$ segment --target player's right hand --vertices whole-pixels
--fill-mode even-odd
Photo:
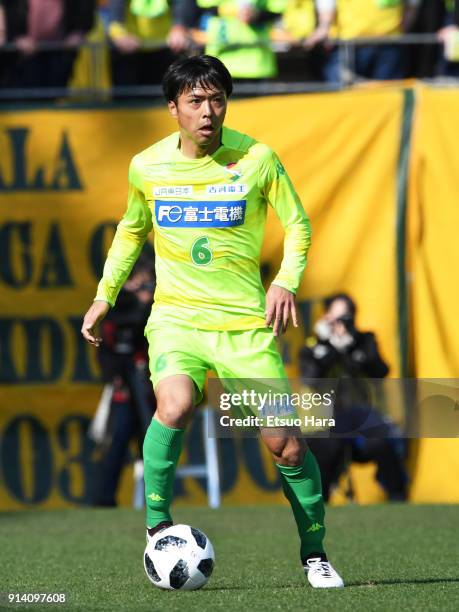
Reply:
[[[99,347],[102,341],[102,338],[96,336],[95,328],[98,324],[107,314],[111,306],[107,302],[98,300],[93,303],[87,312],[84,318],[81,332],[86,341],[94,346]]]

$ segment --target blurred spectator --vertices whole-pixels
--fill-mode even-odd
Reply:
[[[277,75],[277,65],[275,55],[271,48],[270,33],[274,21],[278,19],[285,7],[285,0],[182,0],[186,7],[185,13],[191,17],[197,6],[200,28],[205,34],[204,39],[206,43],[206,53],[217,57],[223,61],[235,79],[251,79],[270,78]]]
[[[110,22],[110,0],[97,0],[97,7],[98,5],[97,12],[98,16],[101,22],[107,30]]]
[[[322,81],[322,73],[323,51],[319,45],[308,45],[305,54],[305,43],[315,31],[317,23],[316,12],[316,0],[286,0],[286,5],[281,19],[271,33],[271,39],[275,42],[284,42],[292,45],[290,52],[286,54],[279,54],[277,57],[279,69],[279,78],[283,81],[294,81],[303,80]]]
[[[407,50],[408,59],[407,76],[417,78],[432,78],[439,75],[455,76],[456,63],[447,61],[444,54],[451,51],[451,45],[457,37],[459,18],[458,4],[451,0],[421,0],[414,25],[412,29],[413,33],[428,34],[437,34],[438,42],[444,44],[424,44],[408,45]]]
[[[5,14],[3,6],[1,0],[0,2],[0,46],[3,46],[6,42],[6,27]]]
[[[108,33],[113,44],[112,51],[112,78],[114,86],[126,86],[160,84],[166,68],[176,58],[175,54],[189,47],[188,31],[183,22],[183,5],[182,0],[151,0],[110,0],[108,18]]]
[[[116,304],[101,325],[101,336],[103,341],[98,354],[104,381],[106,385],[99,407],[90,429],[90,435],[96,442],[103,443],[105,450],[100,466],[100,482],[97,487],[95,501],[96,505],[115,506],[116,492],[121,472],[127,457],[130,441],[134,436],[138,443],[139,453],[141,458],[143,440],[154,411],[155,403],[152,386],[149,379],[148,362],[148,346],[143,332],[150,312],[153,298],[154,284],[152,257],[145,248],[137,261],[129,278],[121,291]]]
[[[357,331],[355,324],[356,305],[347,294],[335,294],[325,300],[325,314],[315,325],[316,336],[308,339],[305,347],[300,351],[299,360],[301,376],[305,383],[311,379],[324,378],[338,379],[334,416],[336,424],[333,434],[352,434],[352,438],[315,438],[308,441],[319,463],[323,482],[324,496],[328,498],[332,485],[336,484],[348,461],[364,463],[374,461],[377,465],[377,479],[386,491],[390,500],[405,500],[407,480],[403,463],[405,447],[398,430],[392,422],[376,410],[374,404],[379,391],[377,381],[366,379],[380,379],[387,375],[388,367],[380,356],[374,333]]]
[[[438,36],[443,45],[441,57],[438,68],[438,74],[453,77],[459,77],[459,0],[445,0],[444,5],[443,27],[438,31]]]
[[[433,78],[438,62],[438,44],[410,44],[405,47],[406,71],[406,75],[410,78]],[[421,0],[417,12],[411,32],[418,34],[435,34],[443,22],[444,6],[444,0]]]
[[[328,41],[332,36],[345,40],[363,37],[381,37],[395,35],[409,31],[414,21],[420,0],[317,0],[318,18],[317,28],[305,43],[308,49],[319,44],[324,44],[323,79],[329,82],[342,82],[341,66],[344,62],[355,75],[368,79],[386,80],[404,78],[404,50],[402,46],[394,44],[357,45],[353,48],[343,47],[331,48]]]
[[[76,3],[71,0],[0,0],[4,15],[5,30],[4,41],[15,44],[15,49],[4,53],[4,69],[1,76],[2,86],[14,88],[66,87],[76,55],[77,49],[92,26],[95,12],[95,0],[80,0]],[[40,50],[40,45],[47,43],[59,43],[63,48]]]
[[[286,6],[282,16],[282,25],[284,30],[289,36],[292,42],[302,40],[310,36],[316,28],[316,21],[315,0],[286,0]]]
[[[97,95],[99,100],[110,98],[111,86],[111,72],[110,61],[106,31],[108,27],[109,12],[108,7],[110,0],[97,0],[97,10],[92,30],[86,36],[87,45],[81,47],[79,51],[73,68],[72,77],[69,83],[74,99],[78,98],[82,100],[87,99],[87,91],[92,89],[92,96]]]

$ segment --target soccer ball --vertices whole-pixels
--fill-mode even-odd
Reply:
[[[151,538],[146,547],[144,555],[144,566],[147,576],[154,585],[160,588],[174,590],[191,590],[198,589],[206,584],[213,570],[214,562],[214,552],[212,544],[206,535],[197,529],[188,525],[178,524],[159,531]]]

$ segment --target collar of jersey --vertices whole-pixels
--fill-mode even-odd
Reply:
[[[213,153],[200,158],[190,158],[182,154],[179,148],[179,143],[180,133],[178,132],[175,133],[176,138],[175,141],[175,154],[178,159],[182,161],[186,161],[192,163],[200,163],[209,161],[216,158],[224,149],[226,145],[226,138],[227,134],[226,129],[223,125],[221,136],[221,144],[219,148]]]

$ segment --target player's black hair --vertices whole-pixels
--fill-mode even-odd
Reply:
[[[233,88],[232,78],[228,70],[220,60],[210,55],[199,55],[191,57],[179,59],[175,61],[169,66],[164,75],[162,82],[163,91],[167,102],[172,101],[176,102],[180,94],[197,86],[201,86],[205,89],[213,87],[224,90],[228,98],[231,95]]]
[[[347,294],[342,292],[340,293],[336,293],[329,296],[324,299],[324,305],[327,310],[329,309],[333,302],[337,300],[341,300],[345,302],[347,306],[349,313],[354,321],[357,310],[356,304],[352,298]]]

